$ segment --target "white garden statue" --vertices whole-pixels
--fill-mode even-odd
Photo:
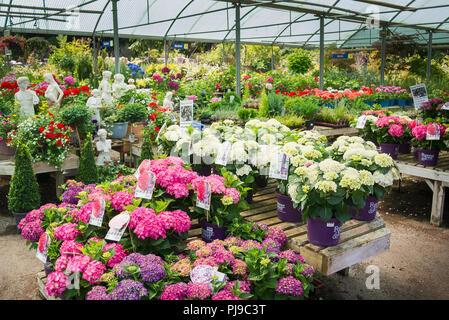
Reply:
[[[93,89],[92,92],[92,96],[88,99],[86,104],[89,108],[91,110],[94,112],[92,116],[92,120],[96,120],[98,125],[102,124],[101,123],[100,109],[101,109],[103,105],[100,91],[97,89]]]
[[[56,81],[51,73],[48,73],[44,75],[44,79],[48,84],[47,91],[46,89],[45,96],[46,100],[47,98],[48,104],[51,108],[52,107],[58,108],[62,99],[64,95],[63,91],[62,90]]]
[[[167,91],[165,98],[163,102],[163,107],[166,108],[168,107],[169,108],[173,111],[174,103],[172,100],[173,92],[169,91],[168,93]]]
[[[110,139],[106,139],[107,135],[107,131],[105,129],[101,129],[98,131],[98,135],[99,141],[96,142],[96,148],[99,153],[98,158],[97,156],[96,164],[97,166],[101,166],[105,164],[107,162],[112,162],[110,155],[111,149],[111,141]]]
[[[127,86],[125,82],[125,76],[119,73],[114,75],[114,80],[115,80],[112,86],[112,90],[116,99],[119,99],[123,94],[126,89]]]
[[[17,83],[19,90],[15,95],[15,99],[20,105],[20,112],[21,116],[27,118],[34,117],[35,113],[34,106],[39,103],[39,99],[35,91],[26,89],[29,85],[30,81],[27,77],[21,77],[17,79]]]
[[[107,105],[111,105],[113,100],[112,93],[113,93],[111,85],[109,82],[112,76],[112,72],[108,71],[104,71],[102,75],[103,75],[103,78],[99,86],[98,90],[100,91],[102,99],[103,99],[105,104]]]

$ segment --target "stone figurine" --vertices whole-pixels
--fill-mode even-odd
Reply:
[[[19,90],[15,95],[15,100],[20,103],[20,112],[21,116],[27,118],[34,117],[35,113],[34,106],[39,103],[39,99],[35,91],[27,89],[29,85],[30,81],[27,77],[21,77],[17,79],[17,83]]]
[[[110,139],[106,139],[107,135],[107,131],[104,129],[100,129],[98,132],[98,139],[99,139],[96,143],[96,148],[99,153],[98,158],[97,156],[96,164],[97,166],[101,166],[105,164],[105,162],[112,162],[110,155],[111,149],[111,141]]]
[[[56,81],[51,73],[48,73],[44,75],[44,80],[49,84],[45,93],[45,98],[47,99],[49,107],[59,107],[61,101],[64,95],[63,91],[62,90]]]
[[[93,89],[92,92],[92,96],[88,99],[86,104],[94,113],[92,117],[92,120],[96,120],[98,125],[100,125],[101,121],[100,110],[103,106],[102,101],[101,92],[97,89]]]
[[[165,98],[163,102],[163,107],[166,108],[168,107],[169,108],[173,110],[174,106],[174,102],[172,100],[173,92],[169,91],[168,93],[167,91]]]
[[[100,91],[102,99],[106,105],[111,105],[113,99],[112,95],[113,91],[110,83],[109,82],[112,76],[112,72],[108,71],[104,71],[102,75],[103,75],[103,78],[99,86],[98,90]]]
[[[127,86],[125,82],[125,76],[119,73],[114,75],[114,82],[112,86],[112,90],[116,99],[119,99],[123,94],[126,89]]]

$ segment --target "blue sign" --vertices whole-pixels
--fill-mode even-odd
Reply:
[[[113,41],[111,40],[107,41],[103,41],[102,44],[103,47],[112,47],[113,45]]]
[[[342,53],[338,54],[333,54],[332,57],[334,59],[348,59],[348,53]]]
[[[173,45],[173,49],[185,49],[185,44],[183,43],[174,43]]]

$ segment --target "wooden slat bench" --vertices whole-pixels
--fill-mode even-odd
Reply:
[[[438,163],[436,167],[426,167],[419,164],[412,154],[400,154],[397,158],[396,163],[401,174],[405,174],[425,179],[426,183],[433,192],[433,196],[430,223],[437,226],[441,225],[443,220],[445,193],[445,187],[449,187],[449,152],[443,151],[439,155]]]
[[[287,243],[288,248],[298,251],[306,260],[309,264],[313,265],[315,269],[325,275],[329,275],[345,269],[366,259],[388,250],[390,246],[390,230],[386,227],[382,218],[377,214],[375,219],[370,222],[351,220],[344,224],[342,230],[340,240],[338,245],[333,247],[320,247],[309,243],[307,239],[307,224],[303,223],[282,222],[277,216],[277,202],[275,196],[275,192],[276,186],[274,181],[270,181],[267,187],[259,191],[254,197],[250,209],[241,213],[242,216],[249,221],[266,223],[269,226],[276,226],[282,228],[285,232],[288,238]],[[196,220],[192,222],[192,228],[189,232],[189,240],[201,237],[201,229]]]

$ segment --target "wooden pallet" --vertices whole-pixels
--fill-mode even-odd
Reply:
[[[386,227],[382,218],[377,214],[375,219],[370,222],[351,220],[344,224],[341,233],[339,244],[333,247],[321,247],[310,244],[307,239],[307,224],[301,223],[282,222],[277,215],[277,202],[275,196],[276,185],[274,181],[270,181],[267,187],[259,191],[254,197],[250,209],[240,214],[248,221],[259,222],[272,226],[276,226],[282,228],[285,232],[287,236],[287,247],[297,251],[304,257],[309,264],[313,265],[315,269],[325,275],[329,275],[349,267],[366,259],[376,255],[389,249],[390,243],[390,230]],[[196,220],[192,222],[192,228],[189,232],[189,240],[201,237],[201,229]]]
[[[323,126],[318,126],[318,125],[314,127],[314,130],[325,136],[330,139],[335,138],[339,136],[353,136],[358,135],[358,130],[354,128],[349,127],[339,128],[334,128]]]
[[[441,225],[443,221],[445,194],[445,187],[449,187],[449,152],[443,151],[439,154],[438,162],[436,167],[427,167],[419,164],[412,154],[399,154],[396,163],[401,174],[405,174],[425,179],[426,182],[433,193],[432,205],[430,223],[437,226]]]

